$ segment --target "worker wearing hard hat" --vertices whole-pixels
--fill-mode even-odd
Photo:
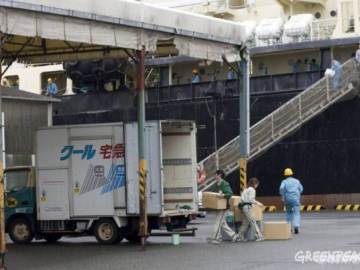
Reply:
[[[197,69],[193,69],[192,72],[192,77],[191,82],[193,83],[197,83],[201,82],[201,78],[199,74]]]
[[[55,82],[53,82],[51,78],[48,78],[47,83],[48,81],[47,88],[47,93],[49,96],[53,96],[57,95],[58,91],[58,90],[57,86]]]
[[[303,187],[299,180],[293,177],[293,172],[291,168],[286,168],[284,171],[284,176],[286,177],[281,183],[279,191],[286,208],[286,217],[287,221],[292,225],[292,228],[295,234],[299,234],[300,220],[300,198],[303,191]]]

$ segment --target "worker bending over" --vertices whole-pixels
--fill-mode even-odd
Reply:
[[[303,187],[299,180],[292,177],[293,176],[293,172],[291,168],[286,168],[284,171],[284,175],[286,178],[281,182],[280,189],[280,194],[285,205],[286,211],[286,220],[292,225],[292,229],[296,235],[299,233],[300,221],[301,217],[300,216],[300,196],[303,191]]]
[[[211,238],[207,239],[210,243],[217,244],[222,241],[222,237],[221,233],[222,231],[234,242],[238,241],[238,236],[228,225],[226,221],[226,216],[229,206],[229,200],[233,194],[232,190],[228,182],[224,180],[225,174],[223,170],[217,170],[215,175],[216,183],[211,190],[213,192],[219,193],[218,196],[222,198],[226,197],[227,201],[227,209],[218,211],[216,216],[216,220]]]
[[[238,236],[241,241],[246,241],[245,237],[248,230],[251,229],[255,236],[255,241],[260,241],[265,240],[258,226],[254,217],[253,206],[256,204],[260,206],[264,205],[256,200],[256,189],[259,185],[259,181],[256,177],[249,179],[248,185],[249,187],[244,190],[241,195],[241,200],[239,204],[239,207],[242,211],[244,215],[244,219],[239,230],[239,236]]]

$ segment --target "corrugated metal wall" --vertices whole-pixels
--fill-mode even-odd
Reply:
[[[47,126],[48,117],[47,116],[47,103],[18,100],[3,99],[2,108],[5,115],[5,136],[6,154],[10,155],[7,159],[8,161],[7,166],[18,165],[27,165],[27,163],[31,162],[31,155],[35,153],[35,134],[38,127]]]

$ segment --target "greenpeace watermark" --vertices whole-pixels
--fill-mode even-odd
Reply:
[[[307,263],[326,264],[360,264],[360,251],[319,251],[301,250],[296,253],[294,257],[295,261],[303,264]]]

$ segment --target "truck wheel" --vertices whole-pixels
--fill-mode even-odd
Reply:
[[[62,236],[61,234],[47,234],[42,237],[49,243],[52,244],[57,242]]]
[[[102,244],[106,244],[108,245],[116,243],[121,241],[122,239],[122,235],[119,229],[112,219],[103,219],[101,220],[100,220],[95,224],[94,231],[95,236],[98,242]]]
[[[11,239],[14,243],[20,244],[24,244],[29,243],[31,242],[34,236],[34,233],[31,227],[31,226],[30,222],[25,218],[21,218],[21,217],[13,220],[9,225],[9,235]]]

